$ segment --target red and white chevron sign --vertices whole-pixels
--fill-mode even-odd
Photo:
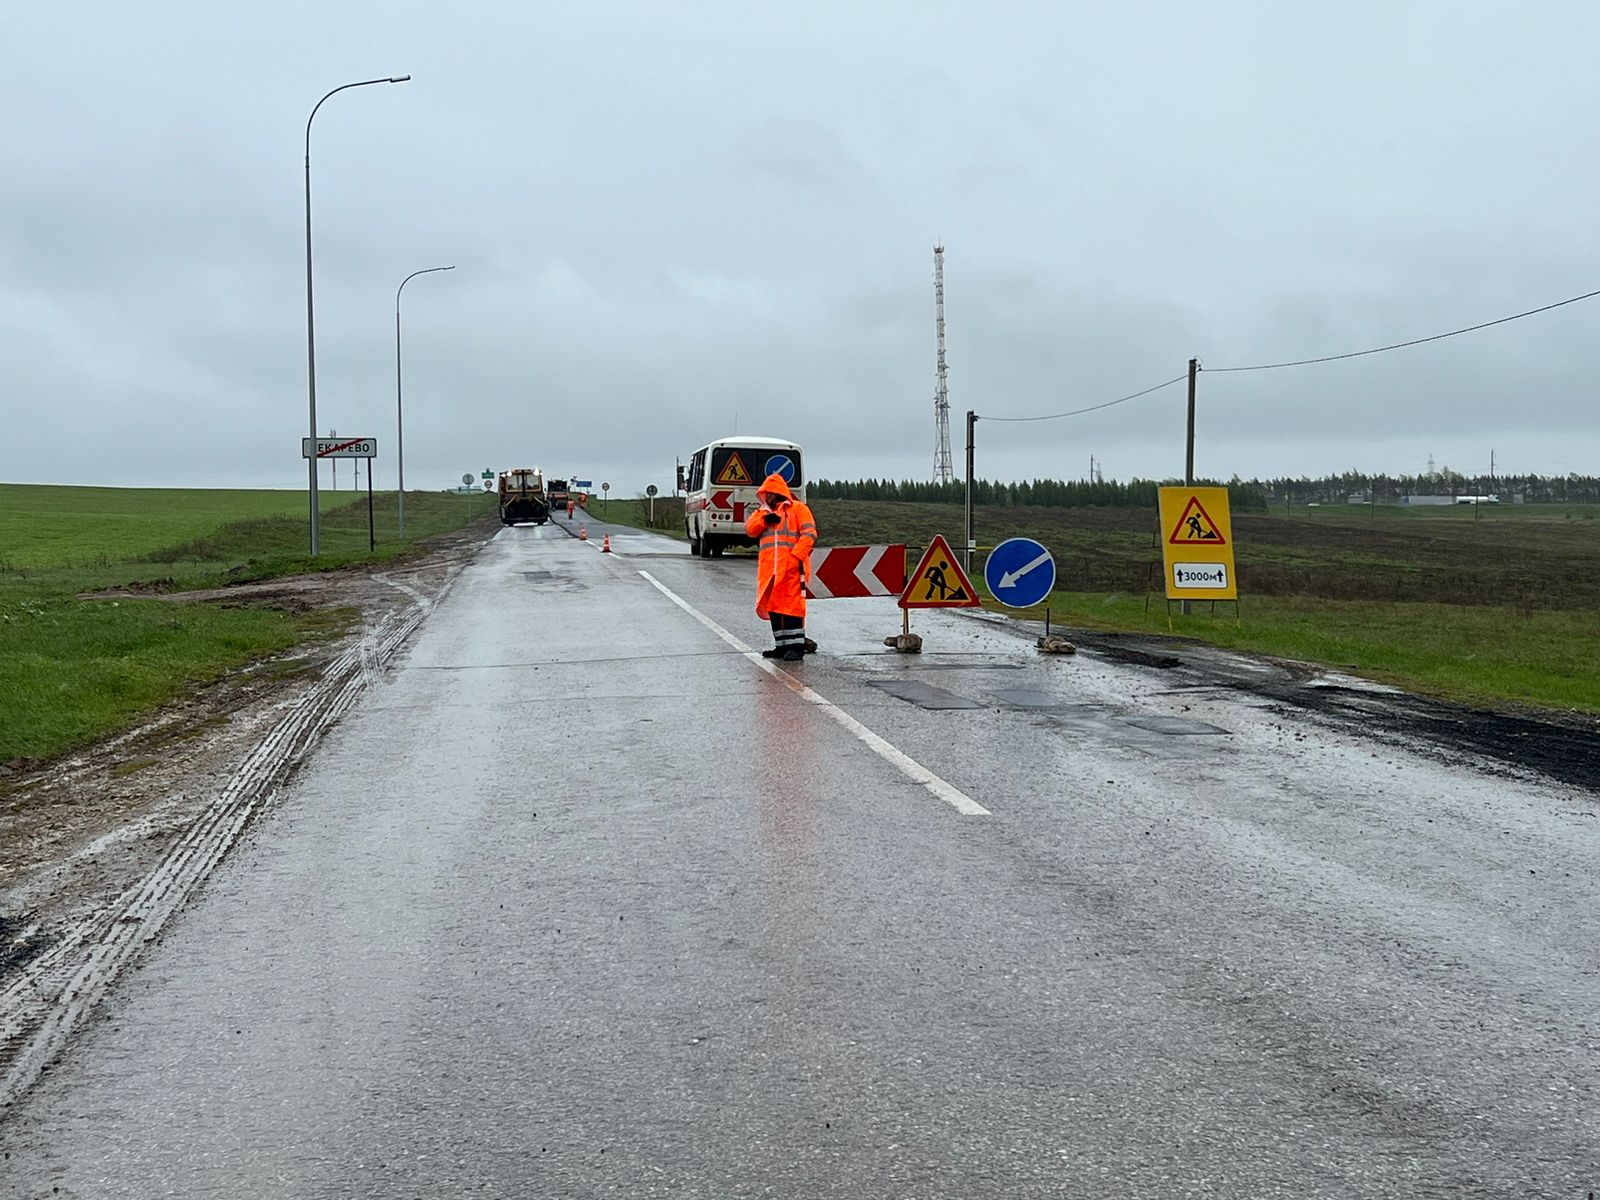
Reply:
[[[812,571],[805,593],[815,599],[873,596],[898,596],[904,589],[906,581],[905,561],[906,549],[904,544],[873,546],[814,548],[811,558]]]

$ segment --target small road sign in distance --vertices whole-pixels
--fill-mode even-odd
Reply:
[[[813,551],[811,576],[806,585],[806,595],[816,599],[875,596],[898,596],[905,588],[905,544],[821,548]]]
[[[471,485],[474,481],[474,477],[470,472],[463,474],[461,481],[463,485]]]
[[[353,438],[335,437],[315,439],[315,451],[312,447],[312,438],[302,438],[302,458],[369,458],[376,457],[378,453],[378,444],[376,438]]]
[[[1052,555],[1041,543],[1029,538],[1015,537],[1002,542],[990,553],[985,566],[985,582],[994,598],[1008,607],[1021,608],[1031,607],[1044,601],[1055,587],[1056,571]]]
[[[647,496],[653,497],[658,494],[658,487],[653,484],[647,485],[646,492]]]

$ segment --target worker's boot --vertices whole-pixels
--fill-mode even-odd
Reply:
[[[761,651],[761,657],[768,659],[777,659],[782,657],[785,649],[781,646],[774,646],[774,647]]]
[[[803,661],[805,654],[803,647],[798,644],[792,644],[781,652],[781,660],[787,662],[799,662]]]
[[[807,637],[803,643],[804,653],[809,655],[817,653],[819,648],[816,642]]]

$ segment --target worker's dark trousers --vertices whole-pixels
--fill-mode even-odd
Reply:
[[[770,621],[777,649],[785,650],[791,647],[803,650],[805,640],[804,617],[775,613],[770,613]]]

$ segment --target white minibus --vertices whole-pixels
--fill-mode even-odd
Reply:
[[[762,482],[771,474],[781,475],[797,499],[804,501],[804,479],[801,448],[793,442],[772,438],[735,435],[713,441],[692,454],[687,465],[679,468],[679,487],[685,494],[685,525],[691,553],[701,557],[719,557],[727,547],[756,545],[744,530],[746,516],[758,504],[757,492]]]

